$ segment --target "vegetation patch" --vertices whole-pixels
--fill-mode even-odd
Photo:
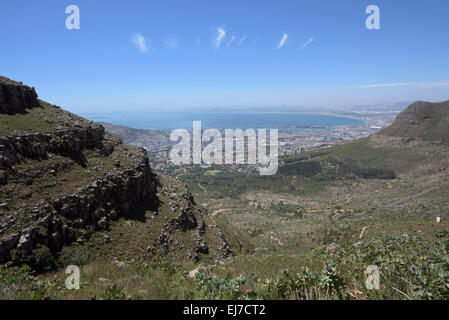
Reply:
[[[220,170],[208,170],[204,173],[205,175],[214,176],[221,172]]]

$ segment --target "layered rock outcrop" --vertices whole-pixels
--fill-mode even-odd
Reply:
[[[92,232],[108,229],[110,220],[115,220],[121,217],[125,217],[134,209],[139,206],[145,201],[153,198],[155,190],[155,181],[143,149],[140,151],[142,161],[135,167],[127,169],[118,174],[109,174],[105,178],[101,178],[86,187],[81,189],[76,193],[58,198],[51,202],[39,202],[37,206],[16,212],[14,216],[29,216],[32,222],[26,228],[7,237],[0,242],[0,263],[9,260],[11,249],[25,250],[28,254],[38,244],[43,244],[49,247],[52,252],[58,252],[62,247],[75,241],[81,242],[87,240]]]
[[[92,232],[108,229],[109,221],[126,216],[133,210],[144,203],[155,199],[155,178],[150,168],[146,150],[124,146],[120,139],[113,137],[106,133],[104,127],[69,113],[59,108],[39,101],[34,89],[0,76],[0,121],[17,121],[12,134],[5,130],[0,133],[0,263],[9,260],[14,249],[29,253],[39,244],[46,245],[54,254],[73,241],[86,241]],[[28,123],[24,131],[20,120],[25,118]],[[21,114],[17,117],[8,118],[7,114]],[[51,186],[55,191],[42,194],[43,190],[52,190]],[[35,126],[35,131],[28,131]]]
[[[0,76],[0,124],[4,124],[0,129],[0,264],[12,259],[20,264],[36,254],[44,244],[56,258],[63,248],[74,242],[91,244],[96,241],[95,232],[104,232],[101,245],[109,246],[100,258],[106,256],[119,240],[109,235],[124,221],[111,222],[123,217],[145,222],[142,228],[150,232],[137,237],[136,244],[145,258],[160,255],[197,260],[205,254],[221,259],[232,253],[221,232],[209,234],[218,228],[214,225],[208,225],[211,231],[207,234],[205,221],[207,214],[198,208],[188,188],[171,180],[164,185],[160,184],[162,177],[157,177],[151,170],[146,150],[125,145],[120,139],[105,132],[104,127],[65,111],[58,107],[37,99],[34,89]],[[135,235],[128,235],[126,242]],[[164,200],[158,200],[161,194]],[[165,213],[159,216],[159,210]]]
[[[0,113],[12,114],[25,112],[25,109],[30,108],[39,107],[40,105],[37,98],[38,96],[34,88],[31,88],[27,86],[17,84],[11,81],[4,80],[6,78],[0,78]]]
[[[112,152],[113,146],[106,147],[103,142],[104,134],[104,127],[97,125],[92,125],[85,129],[57,130],[55,134],[45,133],[30,133],[19,135],[0,137],[0,165],[9,167],[19,162],[25,158],[40,159],[46,158],[48,153],[60,154],[77,159],[80,157],[80,153],[83,148],[100,148],[108,154]]]

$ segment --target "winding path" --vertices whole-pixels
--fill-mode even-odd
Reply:
[[[411,200],[422,196],[434,190],[439,188],[441,186],[433,186],[435,187],[428,188],[421,192],[393,202],[386,204],[378,206],[377,208],[386,208],[395,206],[406,202]],[[366,214],[368,212],[366,211],[363,212],[357,213],[356,212],[355,216],[361,216]]]
[[[212,212],[211,215],[213,217],[217,216],[218,214],[224,212],[232,210],[236,210],[235,209],[229,208],[225,208],[223,209],[219,209]]]
[[[223,209],[219,209],[212,212],[209,216],[212,221],[216,224],[215,220],[212,218],[215,217],[220,213],[228,211],[237,210],[242,210],[244,209],[229,208],[225,208]],[[244,247],[243,243],[239,237],[237,233],[233,228],[232,231],[235,237],[239,243],[240,251],[242,253],[244,253]]]
[[[424,195],[440,187],[438,186],[434,187],[432,187],[425,190],[419,193],[405,198],[400,200],[395,201],[385,205],[382,205],[380,206],[381,208],[390,207],[406,202],[410,200]]]

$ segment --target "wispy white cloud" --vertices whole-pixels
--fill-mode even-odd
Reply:
[[[149,50],[146,39],[142,34],[138,33],[133,36],[133,42],[141,53],[145,53],[149,51]]]
[[[235,36],[231,36],[231,38],[227,45],[227,47],[228,49],[231,45],[236,39],[236,37]]]
[[[416,86],[425,88],[440,87],[449,87],[449,81],[441,81],[437,82],[404,82],[382,83],[372,84],[360,85],[356,85],[350,86],[348,87],[355,88],[380,88],[397,87]]]
[[[275,49],[276,50],[282,48],[285,44],[288,38],[288,34],[286,33],[285,32],[282,36],[280,41],[278,45]]]
[[[247,36],[245,35],[241,37],[238,43],[239,48],[247,38]]]
[[[217,28],[216,30],[217,34],[215,39],[214,44],[217,50],[220,46],[222,41],[223,41],[226,36],[226,31],[222,28]]]
[[[312,37],[310,38],[301,46],[300,50],[304,49],[305,48],[311,44],[311,43],[315,41],[316,40]]]
[[[164,35],[163,40],[164,45],[169,48],[172,49],[177,49],[179,47],[179,43],[177,39],[177,38],[168,35]]]

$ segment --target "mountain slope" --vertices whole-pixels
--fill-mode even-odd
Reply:
[[[229,254],[226,243],[217,231],[209,231],[204,222],[206,215],[198,209],[188,190],[178,193],[173,192],[169,203],[161,203],[161,194],[173,189],[174,182],[161,183],[159,178],[151,171],[145,149],[129,147],[122,143],[120,139],[106,133],[103,127],[38,99],[34,89],[2,77],[0,81],[0,263],[12,259],[16,263],[26,263],[37,266],[36,252],[48,251],[57,259],[61,250],[75,242],[91,247],[90,239],[100,233],[102,245],[108,249],[97,252],[116,252],[110,235],[123,218],[131,220],[144,221],[148,224],[158,221],[159,229],[148,229],[156,234],[140,235],[139,255],[133,258],[148,258],[148,253],[168,255],[174,250],[172,242],[179,246],[176,257],[196,260],[207,254],[218,259]],[[153,221],[145,220],[145,216],[153,216]],[[159,211],[167,214],[159,218]],[[170,211],[165,207],[170,204]]]
[[[301,173],[306,164],[315,163],[314,168],[321,167],[306,176],[324,180],[329,180],[345,178],[369,178],[394,179],[397,174],[404,174],[412,172],[423,166],[439,170],[443,160],[447,159],[449,138],[449,101],[439,103],[417,102],[412,104],[399,114],[392,125],[369,137],[343,144],[334,146],[328,149],[310,152],[295,156],[283,158],[283,164],[278,171],[288,175]]]
[[[378,133],[380,135],[401,137],[410,138],[416,138],[424,140],[449,143],[449,100],[444,102],[438,103],[423,102],[421,101],[413,103],[405,110],[398,115],[393,124]]]

